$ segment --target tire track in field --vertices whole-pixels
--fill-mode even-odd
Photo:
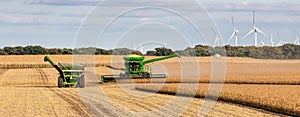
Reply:
[[[96,86],[100,86],[98,82],[99,82],[99,79],[95,73],[87,71],[86,73],[85,71],[86,87],[87,88],[81,89],[79,87],[78,92],[80,96],[87,108],[89,108],[90,112],[97,116],[111,116],[120,115],[124,116],[124,112],[123,114],[116,110],[120,110],[118,108],[112,105],[100,95],[97,95],[98,91],[97,87],[98,88],[100,89],[101,88]],[[128,116],[131,114],[127,113],[125,114]],[[98,83],[95,83],[96,82]]]
[[[49,88],[50,90],[51,91],[55,93],[56,95],[60,97],[67,102],[72,106],[75,106],[75,108],[71,108],[77,111],[75,112],[80,112],[78,113],[82,116],[88,117],[91,116],[84,105],[83,104],[81,100],[71,94],[69,93],[71,92],[66,93],[59,89],[55,90],[51,88]]]
[[[83,102],[83,103],[89,110],[93,115],[100,116],[114,116],[115,114],[118,109],[115,108],[111,106],[108,106],[107,102],[101,99],[102,98],[98,99],[100,97],[95,97],[95,95],[87,95],[82,93],[84,92],[81,92],[81,96],[80,96]],[[110,108],[105,108],[105,107],[109,107]],[[121,114],[120,114],[118,115],[123,115]],[[85,96],[82,96],[83,95]]]
[[[0,77],[7,71],[9,70],[5,69],[1,69],[0,72]]]
[[[42,81],[42,85],[45,85],[49,83],[49,80],[46,73],[40,68],[37,69],[38,73],[43,77],[41,77]]]
[[[120,105],[128,105],[133,104],[137,106],[146,110],[147,111],[144,113],[148,113],[150,114],[162,116],[162,115],[166,116],[170,116],[170,115],[174,116],[178,116],[179,112],[173,109],[167,108],[165,108],[165,105],[167,104],[163,104],[167,101],[169,101],[169,99],[161,97],[157,98],[155,98],[155,102],[153,99],[154,102],[145,100],[142,98],[137,97],[130,95],[122,94],[122,91],[119,91],[122,89],[111,89],[115,91],[112,91],[117,93],[109,94],[107,94],[105,95],[117,101],[114,103],[123,103]],[[171,105],[168,106],[174,107],[178,106],[173,104],[175,103],[167,103]],[[146,92],[143,92],[139,91],[139,93],[150,94]],[[167,113],[169,114],[166,114]]]
[[[84,106],[82,104],[80,99],[80,101],[76,100],[73,99],[77,99],[75,98],[77,97],[69,98],[72,97],[72,94],[68,93],[64,93],[60,90],[64,90],[62,87],[61,89],[55,88],[57,89],[50,88],[48,87],[47,89],[54,93],[62,99],[66,101],[69,105],[74,106],[76,107],[71,109],[73,109],[80,113],[82,117],[83,116],[91,116]],[[41,70],[39,70],[41,76],[43,80],[43,82],[47,82],[46,81],[45,79],[49,79],[48,78],[45,72]]]
[[[115,101],[112,101],[126,107],[128,105],[135,105],[138,107],[134,107],[130,106],[129,109],[131,111],[137,111],[135,114],[137,116],[149,116],[149,114],[153,116],[179,116],[182,111],[176,107],[178,107],[178,104],[173,102],[174,103],[165,103],[171,100],[168,98],[163,97],[166,95],[156,95],[155,98],[153,98],[150,100],[145,99],[137,97],[130,95],[122,94],[126,92],[123,92],[117,88],[111,88],[107,95],[109,99],[110,98],[111,98]],[[150,93],[146,92],[138,91],[138,93],[143,93],[143,95],[147,95]],[[139,111],[139,108],[140,109],[146,109],[146,112],[142,111]],[[110,93],[110,92],[114,92],[115,93]],[[134,110],[137,108],[138,110]],[[182,104],[182,102],[179,103]]]

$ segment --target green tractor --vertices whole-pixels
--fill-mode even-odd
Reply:
[[[44,60],[46,63],[47,61],[59,72],[60,76],[58,78],[58,87],[60,88],[68,86],[76,86],[82,88],[86,87],[85,86],[84,69],[85,68],[81,65],[76,65],[66,64],[58,63],[58,65],[56,65],[47,55],[46,57],[45,55]]]
[[[145,65],[150,63],[176,57],[180,57],[178,55],[174,54],[167,56],[159,58],[156,58],[148,60],[144,60],[145,58],[144,56],[136,55],[137,54],[133,54],[124,57],[125,63],[125,69],[121,69],[125,71],[125,73],[121,73],[118,75],[102,75],[101,78],[101,82],[103,83],[120,79],[120,80],[124,79],[135,78],[164,78],[168,77],[164,74],[152,74],[150,70],[151,69],[146,69]],[[107,66],[111,68],[113,67]]]

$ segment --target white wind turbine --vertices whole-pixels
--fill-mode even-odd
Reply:
[[[299,45],[300,43],[300,39],[298,33],[296,36],[296,40],[294,42],[295,45]]]
[[[271,48],[272,47],[274,46],[273,36],[273,32],[270,37]]]
[[[285,42],[282,40],[281,39],[279,32],[277,32],[277,33],[279,40],[279,44],[278,42],[277,46],[282,46]]]
[[[239,32],[240,34],[240,31],[236,29],[233,16],[231,16],[233,28],[233,32],[227,43],[228,45],[232,39],[235,38],[235,46],[238,46],[238,36],[237,38],[238,34]]]
[[[143,46],[140,44],[137,48],[135,42],[134,41],[134,50],[137,51],[137,50],[143,53]]]
[[[214,46],[220,46],[221,40],[221,38],[219,34],[215,31],[213,27],[211,27],[212,31],[215,33],[216,37],[214,44]]]
[[[162,44],[162,45],[165,49],[167,46],[167,45],[164,41],[163,39]]]
[[[265,44],[263,40],[261,42],[262,46],[265,46]]]
[[[257,27],[256,28],[255,19],[255,11],[253,11],[253,29],[248,32],[242,39],[244,39],[250,35],[250,34],[254,33],[254,39],[255,43],[254,41],[255,45],[256,47],[258,45],[258,41],[257,36],[258,38],[258,33],[262,34],[262,35],[267,37],[267,35]]]

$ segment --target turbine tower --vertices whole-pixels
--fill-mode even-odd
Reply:
[[[300,39],[298,33],[296,36],[296,40],[294,42],[295,45],[299,45],[300,43]]]
[[[270,37],[271,48],[272,47],[274,46],[273,36],[273,32]]]
[[[139,52],[143,53],[143,45],[141,44],[136,47],[135,41],[134,43],[134,51],[141,51]]]
[[[252,29],[241,39],[244,39],[250,35],[250,34],[254,33],[254,45],[257,46],[258,46],[258,39],[257,36],[258,38],[258,33],[262,34],[262,35],[267,37],[267,35],[257,27],[256,28],[255,15],[255,11],[253,11],[253,29]]]
[[[265,46],[265,44],[263,40],[261,42],[262,46]]]
[[[232,39],[235,38],[235,46],[238,46],[238,37],[237,36],[239,32],[240,34],[240,31],[236,29],[233,16],[231,16],[232,23],[233,27],[233,32],[227,43],[228,45]]]
[[[213,29],[215,28],[211,27],[212,31],[215,33],[216,37],[214,44],[214,46],[220,46],[221,40],[220,35],[216,32],[217,31]]]
[[[162,45],[165,49],[167,46],[167,45],[163,39],[162,44]]]
[[[279,40],[279,44],[278,42],[277,46],[282,46],[285,42],[282,40],[281,39],[279,32],[277,32],[277,33]]]

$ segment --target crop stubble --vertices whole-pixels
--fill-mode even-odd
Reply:
[[[58,73],[52,68],[43,68],[38,67],[33,69],[16,69],[0,70],[0,109],[0,115],[41,116],[47,115],[52,116],[61,116],[65,115],[74,116],[90,116],[89,110],[96,112],[91,114],[108,115],[120,115],[125,111],[115,112],[113,111],[118,108],[112,106],[105,100],[100,97],[90,95],[94,92],[86,92],[86,94],[80,94],[87,99],[82,102],[78,94],[76,89],[65,88],[61,89],[56,88]],[[271,99],[279,98],[279,100],[273,100],[273,102],[287,102],[279,97],[293,97],[293,101],[300,102],[295,97],[300,95],[293,93],[294,89],[288,93],[281,93],[286,88],[284,84],[292,84],[297,85],[299,82],[299,72],[297,71],[300,65],[300,61],[282,61],[268,60],[240,59],[229,58],[227,65],[227,73],[225,83],[230,84],[249,84],[253,83],[260,84],[277,84],[279,88],[274,88],[270,86],[262,86],[264,90],[258,90],[249,94],[252,95],[265,91],[276,94],[283,94],[277,96],[269,95]],[[149,99],[134,97],[123,92],[113,84],[107,84],[101,86],[111,101],[119,108],[132,111],[145,112],[158,109],[174,97],[165,95],[157,94]],[[233,116],[244,115],[270,115],[270,113],[263,112],[259,110],[242,106],[218,102],[209,115],[220,116],[228,114]],[[181,82],[190,83],[195,83],[195,79],[199,76],[180,79],[180,65],[176,59],[172,59],[157,63],[165,66],[169,77],[166,81],[168,83],[177,83]],[[21,63],[32,64],[49,64],[43,62],[43,56],[29,56],[23,61],[19,60],[25,56],[7,56],[5,57],[0,57],[2,64],[17,64]],[[201,75],[200,76],[200,83],[208,83],[210,80],[210,66],[211,68],[210,58],[198,58]],[[234,95],[241,95],[245,94],[244,90],[252,91],[250,85],[227,85],[228,87],[235,86],[236,90],[231,90],[221,95],[233,95],[232,92],[239,92]],[[201,99],[194,99],[192,104],[183,114],[192,116],[199,112],[198,106],[204,101]],[[99,81],[99,75],[110,74],[111,70],[105,67],[96,67],[97,75],[91,79],[94,81]],[[96,56],[97,60],[94,63],[110,64],[110,56]],[[71,56],[54,56],[54,61],[65,62],[71,62]],[[242,99],[243,100],[265,100],[264,95]],[[155,112],[156,115],[171,114],[175,113],[171,110],[166,109],[164,112]],[[148,83],[150,80],[135,80],[139,83]],[[283,105],[285,107],[289,106],[290,102]],[[153,82],[161,83],[162,81],[158,80]],[[193,64],[186,61],[184,64]],[[133,113],[127,113],[129,117]],[[99,106],[108,107],[110,108],[102,108]],[[300,104],[295,104],[291,106],[297,106]],[[283,107],[280,104],[276,106]],[[122,63],[119,65],[122,67]]]

